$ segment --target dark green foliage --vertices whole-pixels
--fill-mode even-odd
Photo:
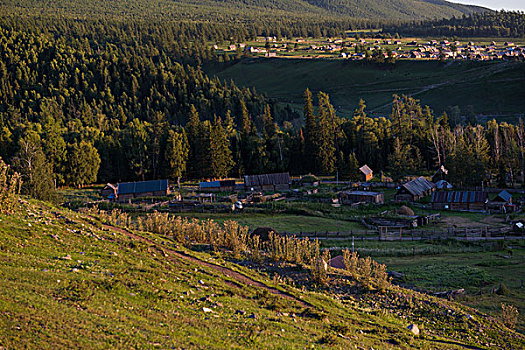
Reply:
[[[489,11],[474,13],[467,16],[463,15],[446,19],[440,19],[431,21],[417,22],[389,27],[385,28],[384,31],[392,34],[396,33],[413,36],[433,36],[437,37],[442,36],[452,37],[456,36],[461,37],[523,37],[525,34],[525,13],[517,11]]]

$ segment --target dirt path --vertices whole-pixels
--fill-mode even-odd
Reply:
[[[264,289],[273,294],[284,298],[298,302],[302,307],[312,307],[312,305],[300,299],[293,295],[268,286],[245,275],[223,266],[204,261],[180,251],[175,250],[159,244],[151,240],[121,228],[109,225],[103,224],[102,227],[107,230],[121,233],[131,238],[151,245],[158,250],[164,252],[164,255],[169,259],[174,259],[167,252],[171,253],[174,256],[179,259],[193,263],[198,265],[207,267],[235,280],[241,284],[241,286],[237,285],[237,287],[242,287],[242,284]],[[89,217],[96,220],[98,219],[91,217]]]

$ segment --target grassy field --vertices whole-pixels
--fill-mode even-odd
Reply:
[[[364,230],[364,227],[358,223],[321,217],[316,217],[296,215],[281,214],[277,215],[261,214],[228,214],[198,213],[181,214],[182,216],[201,219],[205,219],[209,218],[221,223],[227,220],[234,220],[245,226],[247,226],[252,230],[258,227],[270,227],[280,232],[295,232],[293,233],[306,232],[343,231],[360,230]]]
[[[462,243],[450,241],[418,242],[371,242],[354,240],[354,248],[363,256],[371,256],[378,261],[387,265],[388,270],[403,273],[402,283],[409,286],[433,292],[438,292],[461,288],[465,288],[465,296],[460,297],[457,301],[492,314],[496,316],[501,312],[501,303],[515,305],[520,311],[518,329],[525,333],[525,243],[521,241],[496,242],[484,243]],[[322,241],[324,247],[351,247],[351,241]],[[498,291],[501,283],[506,287],[506,292]]]
[[[442,63],[434,61],[398,61],[393,69],[364,63],[338,60],[247,59],[219,71],[212,67],[205,68],[209,73],[227,81],[231,80],[242,86],[251,86],[284,104],[289,104],[298,110],[302,110],[302,94],[307,87],[315,92],[322,91],[329,93],[332,102],[341,116],[350,117],[360,98],[365,99],[369,111],[375,114],[386,114],[390,112],[393,94],[410,94],[439,113],[449,106],[458,106],[465,111],[470,104],[476,113],[486,115],[501,115],[501,119],[513,119],[515,114],[522,114],[525,109],[525,101],[522,97],[525,86],[525,64],[505,62],[462,62]]]

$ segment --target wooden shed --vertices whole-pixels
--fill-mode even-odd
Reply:
[[[220,180],[216,181],[212,181],[200,182],[199,185],[199,190],[202,191],[223,192],[231,192],[235,191],[235,180]]]
[[[361,173],[362,181],[366,182],[371,180],[373,177],[373,172],[366,164],[359,168],[359,169]]]
[[[445,209],[456,210],[468,210],[483,211],[487,209],[488,195],[486,192],[476,191],[439,191],[433,193],[431,199],[432,209],[439,210]]]
[[[265,174],[255,175],[244,175],[244,181],[245,189],[249,191],[285,191],[289,190],[290,186],[290,176],[288,172],[284,173]]]
[[[426,196],[431,194],[435,189],[435,184],[423,177],[419,177],[402,185],[398,190],[395,196],[395,200],[406,201],[416,201]]]
[[[339,203],[344,204],[350,204],[362,202],[369,203],[380,204],[384,204],[384,194],[379,192],[365,191],[343,191],[338,194]]]
[[[487,203],[487,208],[490,210],[496,210],[502,213],[511,213],[517,210],[517,206],[512,203],[512,196],[507,190],[503,190],[492,200]]]
[[[117,198],[119,202],[125,202],[133,198],[144,197],[149,197],[166,196],[170,193],[168,179],[162,180],[156,180],[136,182],[120,183],[117,186]]]
[[[101,191],[100,193],[103,198],[107,199],[111,199],[113,200],[117,198],[117,186],[110,183],[107,183]]]

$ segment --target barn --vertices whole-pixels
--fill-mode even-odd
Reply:
[[[488,195],[486,192],[476,191],[439,191],[433,193],[431,199],[432,209],[439,210],[445,209],[456,210],[462,210],[483,211],[487,209]]]
[[[131,199],[141,197],[151,197],[166,196],[170,193],[168,179],[162,180],[156,180],[135,182],[121,183],[117,184],[117,198],[119,202],[125,202]]]
[[[245,189],[248,191],[285,191],[289,190],[290,186],[290,176],[288,172],[284,173],[265,174],[255,175],[244,175],[244,181]]]
[[[395,196],[395,199],[401,201],[416,201],[426,196],[431,194],[435,189],[435,184],[423,177],[419,177],[402,185],[398,190]]]
[[[379,192],[365,191],[343,191],[338,194],[339,204],[350,204],[362,202],[366,203],[383,204],[384,202],[384,194]]]

